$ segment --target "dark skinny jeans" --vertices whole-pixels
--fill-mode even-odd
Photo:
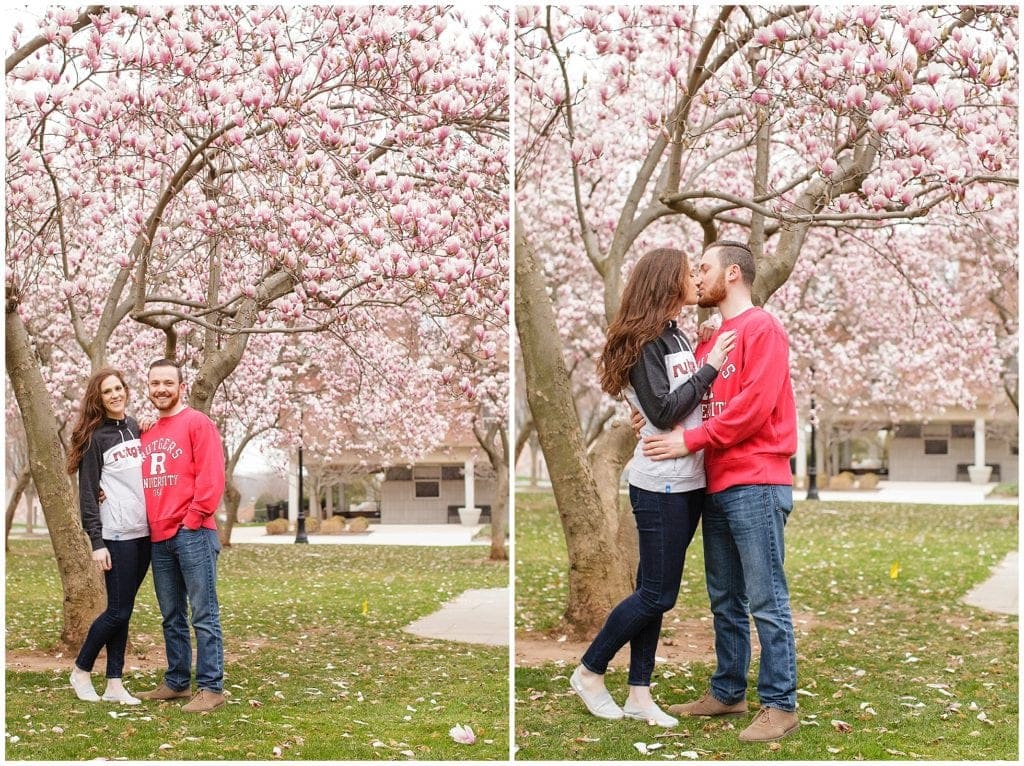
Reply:
[[[148,571],[151,555],[150,537],[122,541],[103,540],[110,554],[112,567],[104,573],[107,597],[107,609],[92,623],[75,663],[78,668],[84,671],[91,672],[100,650],[105,646],[107,650],[106,678],[121,678],[129,632],[129,622],[133,612],[136,595]]]
[[[639,559],[636,590],[617,605],[610,613],[604,625],[580,661],[591,672],[604,674],[610,661],[626,643],[630,642],[630,666],[628,682],[630,686],[649,686],[654,667],[663,614],[674,606],[678,595],[686,550],[698,527],[705,495],[704,489],[680,493],[661,493],[644,490],[630,485],[629,493],[639,537]]]

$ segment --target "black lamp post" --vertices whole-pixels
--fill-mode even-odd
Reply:
[[[297,528],[296,537],[294,543],[299,544],[308,544],[308,539],[305,527],[305,512],[303,500],[303,458],[302,435],[300,430],[300,443],[298,449],[298,495]]]
[[[817,484],[816,451],[815,405],[814,399],[812,394],[810,401],[811,424],[810,437],[810,453],[808,471],[808,483],[806,500],[819,500]]]

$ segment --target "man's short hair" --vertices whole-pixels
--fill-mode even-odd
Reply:
[[[705,248],[705,252],[714,248],[718,248],[718,256],[723,269],[734,264],[739,266],[744,283],[748,286],[752,286],[756,276],[756,270],[754,258],[752,252],[747,244],[738,241],[726,240],[712,242]]]
[[[149,369],[150,373],[154,368],[161,367],[173,367],[176,371],[179,384],[183,382],[183,377],[180,365],[174,360],[167,358],[163,358],[155,361],[150,364]]]

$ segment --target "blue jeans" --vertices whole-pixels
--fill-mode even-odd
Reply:
[[[796,710],[796,651],[787,583],[784,572],[784,528],[792,506],[792,487],[783,485],[741,485],[708,495],[703,514],[703,535],[707,589],[713,614],[717,667],[710,684],[712,695],[722,703],[732,704],[745,699],[751,650],[748,612],[753,617],[761,648],[757,690],[762,707],[792,711]]]
[[[604,674],[610,661],[626,643],[630,642],[630,666],[628,682],[630,686],[649,686],[654,667],[663,614],[674,606],[678,595],[686,550],[698,526],[705,493],[703,489],[682,493],[660,493],[647,491],[630,485],[629,493],[638,532],[639,546],[639,560],[636,590],[614,608],[581,660],[584,667],[595,673]]]
[[[150,564],[150,537],[146,537],[129,540],[103,540],[111,559],[111,569],[104,572],[107,600],[106,610],[92,623],[75,662],[79,669],[91,672],[99,652],[105,646],[107,651],[106,664],[106,678],[121,678],[129,632],[129,624],[138,590],[145,577]]]
[[[196,679],[198,688],[218,692],[223,690],[223,644],[216,584],[216,561],[221,548],[216,530],[202,528],[193,531],[182,527],[173,538],[152,545],[152,562],[154,585],[161,613],[168,666],[163,682],[177,692],[191,687],[192,650],[187,615],[188,606],[191,605],[191,623],[196,635],[197,650]]]

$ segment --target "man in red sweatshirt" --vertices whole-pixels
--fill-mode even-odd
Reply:
[[[757,688],[761,709],[739,738],[744,741],[775,741],[800,727],[796,707],[796,653],[787,582],[783,569],[785,524],[792,507],[792,477],[789,458],[796,452],[796,410],[790,377],[788,339],[780,321],[752,303],[751,290],[755,274],[754,259],[746,244],[722,240],[708,246],[701,259],[696,280],[700,307],[717,307],[724,320],[712,338],[698,345],[695,355],[701,365],[720,333],[734,329],[737,341],[702,402],[702,425],[646,438],[643,453],[654,459],[678,457],[703,449],[708,491],[702,521],[707,588],[714,619],[717,666],[707,693],[697,701],[670,707],[670,712],[693,716],[714,716],[747,712],[746,691],[751,652],[748,611],[753,617],[762,650]]]
[[[216,586],[216,561],[221,548],[214,515],[225,489],[225,472],[221,438],[214,423],[204,414],[187,406],[180,400],[186,389],[177,363],[163,358],[151,364],[148,377],[149,398],[158,411],[158,421],[141,435],[143,454],[143,486],[152,544],[152,568],[154,585],[161,612],[168,667],[162,683],[154,690],[137,694],[140,698],[161,700],[192,697],[183,710],[194,713],[212,710],[226,704],[223,692],[223,642]],[[196,695],[191,697],[192,648],[188,620],[190,604],[192,626],[196,635]]]

